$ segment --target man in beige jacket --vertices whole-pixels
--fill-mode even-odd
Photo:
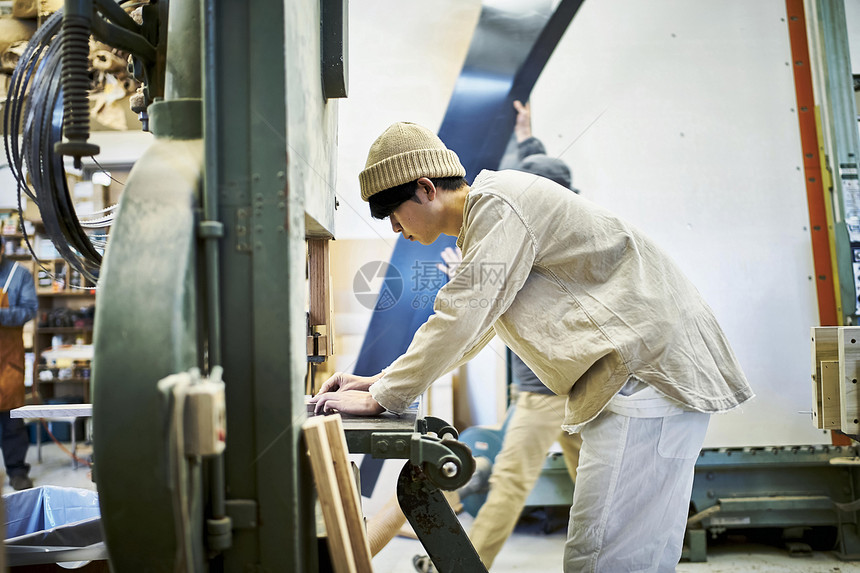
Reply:
[[[464,257],[454,278],[438,292],[432,316],[416,333],[406,353],[379,374],[366,378],[337,372],[314,399],[317,411],[368,415],[403,411],[436,379],[473,357],[496,334],[557,394],[568,396],[563,428],[580,432],[583,441],[565,552],[565,571],[673,571],[680,557],[695,464],[711,414],[728,411],[754,395],[714,315],[693,285],[657,246],[624,221],[548,179],[516,171],[481,171],[470,187],[458,157],[427,129],[412,123],[397,123],[388,128],[371,146],[365,170],[359,176],[362,196],[377,219],[389,218],[393,231],[426,245],[442,234],[456,236]]]

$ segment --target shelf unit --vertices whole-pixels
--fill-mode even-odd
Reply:
[[[27,403],[44,404],[79,401],[90,402],[90,376],[69,375],[68,370],[57,365],[52,377],[41,380],[40,375],[48,365],[40,365],[44,352],[57,345],[92,344],[95,300],[95,286],[61,258],[47,237],[38,207],[32,202],[26,202],[22,222],[17,208],[0,207],[0,233],[11,244],[5,245],[3,257],[16,261],[30,271],[34,279],[38,303],[38,313],[36,319],[25,326],[25,350],[33,354],[32,376]],[[108,168],[123,181],[135,161],[105,162],[94,165],[85,165],[83,174],[67,174],[67,183],[75,205],[84,215],[117,203],[124,186],[102,170]],[[21,231],[22,225],[27,231],[27,238],[39,261],[34,259]],[[94,235],[107,235],[109,228],[92,231]],[[90,369],[74,368],[88,373]],[[96,174],[104,181],[96,182]]]
[[[39,307],[33,338],[34,365],[33,376],[34,402],[44,402],[80,399],[87,404],[90,400],[90,375],[80,376],[69,372],[69,367],[51,369],[40,360],[45,351],[58,345],[69,345],[92,344],[93,326],[91,309],[95,303],[95,291],[87,280],[71,268],[67,262],[61,259],[43,260],[41,266],[37,265],[34,274]],[[43,379],[45,370],[52,371],[53,377]],[[89,372],[88,365],[84,371]]]
[[[43,259],[40,264],[34,264],[34,278],[36,282],[36,291],[38,296],[79,296],[94,293],[94,285],[63,259]]]
[[[57,376],[58,368],[52,378],[43,380],[41,376],[46,366],[41,364],[42,353],[56,345],[91,344],[93,329],[92,320],[93,312],[89,310],[95,305],[95,291],[92,284],[74,270],[62,259],[47,259],[36,263],[30,255],[13,250],[13,254],[4,254],[5,258],[17,261],[33,275],[38,302],[38,312],[35,320],[24,329],[32,334],[32,341],[25,335],[27,351],[33,353],[32,392],[28,403],[61,403],[67,400],[88,402],[90,398],[89,376]],[[19,234],[3,234],[4,239],[20,240],[24,237]]]

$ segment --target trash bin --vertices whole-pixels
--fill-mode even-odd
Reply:
[[[42,486],[3,495],[6,517],[5,521],[6,533],[5,545],[8,567],[54,563],[63,563],[66,568],[77,562],[81,566],[92,560],[106,560],[108,557],[100,526],[100,512],[97,492],[85,489],[55,486]]]

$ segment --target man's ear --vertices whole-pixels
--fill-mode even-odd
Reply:
[[[417,180],[417,185],[416,194],[420,199],[423,204],[425,198],[429,201],[435,200],[437,191],[432,181],[428,177],[423,177]]]

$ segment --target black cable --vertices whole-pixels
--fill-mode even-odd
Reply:
[[[35,196],[27,184],[21,168],[21,160],[18,133],[21,123],[22,107],[26,100],[25,95],[31,79],[38,63],[42,52],[47,46],[46,42],[59,31],[62,20],[61,10],[48,18],[32,37],[18,63],[11,78],[7,96],[7,104],[4,111],[4,120],[5,148],[7,160],[15,178],[19,183],[19,191],[23,190],[35,201]]]
[[[22,191],[38,206],[39,202],[34,189],[28,184],[23,167],[24,157],[27,151],[19,147],[19,129],[22,125],[22,115],[28,117],[23,126],[26,134],[33,129],[33,117],[28,113],[24,113],[24,104],[32,108],[32,102],[25,97],[35,73],[40,77],[38,64],[51,39],[59,32],[62,20],[62,9],[48,18],[32,37],[12,74],[7,97],[7,104],[4,111],[4,144],[7,160],[17,184],[20,229],[28,248],[37,264],[54,279],[53,273],[46,268],[35,252],[25,227],[22,202]],[[34,90],[33,98],[38,97],[38,90]],[[25,149],[28,142],[24,139]],[[33,176],[39,177],[39,173]]]
[[[37,94],[31,89],[30,112],[32,116],[32,126],[27,141],[31,147],[28,157],[28,168],[39,198],[39,207],[46,233],[64,259],[90,280],[95,281],[97,276],[91,271],[98,269],[101,258],[89,242],[89,238],[78,223],[67,185],[62,156],[54,152],[53,144],[62,139],[63,119],[60,74],[62,69],[60,51],[63,35],[62,30],[45,53],[37,77],[36,85],[47,85],[47,89],[39,89]]]
[[[108,176],[108,178],[121,186],[125,186],[125,183],[120,181],[113,177],[109,171],[108,171],[93,157],[92,159],[96,166],[100,169],[102,173]]]
[[[89,129],[89,118],[84,116],[86,88],[89,84],[89,73],[85,66],[78,65],[73,74],[63,67],[63,52],[71,51],[80,56],[85,48],[82,40],[89,30],[80,23],[67,22],[61,9],[48,18],[31,39],[16,66],[11,78],[3,117],[5,154],[11,171],[17,183],[19,215],[22,235],[34,259],[43,270],[56,279],[39,258],[24,225],[23,194],[39,208],[47,236],[55,246],[59,255],[91,282],[97,283],[102,256],[81,224],[76,212],[68,184],[62,155],[55,152],[55,144],[63,141],[64,129],[70,139],[85,139]],[[94,5],[105,17],[117,23],[126,36],[118,36],[127,40],[129,34],[140,39],[141,28],[124,10],[109,0],[95,0]],[[75,86],[73,97],[64,98],[64,89]],[[73,119],[69,116],[71,107],[78,112]],[[73,27],[75,38],[67,37]],[[64,104],[67,117],[64,123]],[[102,21],[94,14],[97,23]],[[153,48],[147,43],[144,48]],[[127,4],[127,0],[118,3]]]
[[[79,222],[69,190],[62,156],[54,152],[54,144],[63,137],[62,58],[61,51],[63,47],[62,11],[58,11],[48,19],[32,38],[13,73],[4,118],[5,146],[10,168],[18,184],[18,207],[22,234],[34,258],[45,271],[52,274],[42,263],[36,253],[24,226],[21,194],[25,193],[39,208],[46,233],[63,259],[90,281],[96,282],[101,261],[100,254]]]

